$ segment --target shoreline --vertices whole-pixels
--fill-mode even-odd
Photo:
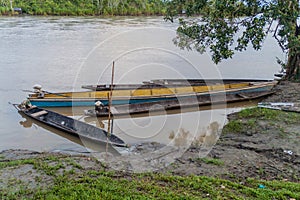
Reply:
[[[88,180],[93,183],[106,178],[111,182],[100,182],[105,187],[104,191],[115,194],[144,195],[149,198],[163,198],[165,190],[169,191],[169,196],[177,197],[181,195],[192,198],[196,196],[206,198],[260,198],[265,197],[278,199],[283,196],[289,199],[300,199],[300,190],[297,186],[300,181],[300,114],[259,108],[249,108],[236,113],[228,115],[229,123],[225,126],[219,139],[206,157],[198,157],[202,148],[191,147],[179,158],[175,159],[173,163],[167,166],[148,173],[134,173],[128,169],[126,160],[114,160],[121,168],[115,170],[110,163],[88,156],[46,152],[42,153],[24,150],[9,150],[0,152],[0,189],[4,191],[4,197],[9,199],[9,194],[18,195],[13,197],[35,197],[40,192],[43,196],[53,195],[55,190],[59,194],[64,195],[74,189],[84,187],[80,184]],[[272,102],[294,102],[300,100],[300,84],[283,81],[276,86],[278,92],[264,100]],[[73,184],[64,192],[58,187],[65,186],[69,182]],[[110,191],[111,184],[118,189]],[[134,193],[136,186],[141,193]],[[180,179],[188,185],[180,184]],[[155,191],[158,196],[153,195],[151,191]],[[131,193],[127,194],[124,187]],[[104,196],[100,197],[109,198],[112,196]],[[24,192],[21,188],[28,188]],[[148,191],[147,187],[153,189]],[[134,185],[129,184],[131,181]]]
[[[70,16],[87,16],[106,15],[104,16],[121,15],[125,16],[134,15],[164,15],[166,12],[166,7],[167,3],[163,1],[159,0],[141,0],[131,1],[127,0],[119,1],[85,1],[81,0],[71,1],[65,1],[49,0],[45,1],[39,0],[32,0],[22,1],[16,0],[18,1],[2,2],[0,6],[0,15],[22,14],[37,15],[47,15]]]
[[[113,17],[161,17],[165,16],[163,13],[159,14],[135,14],[127,15],[129,14],[124,15],[120,14],[116,14],[108,15],[110,14],[105,15],[101,14],[81,15],[65,15],[47,14],[25,14],[13,13],[9,13],[7,14],[0,14],[0,16],[11,17],[47,17],[108,17],[106,18]]]

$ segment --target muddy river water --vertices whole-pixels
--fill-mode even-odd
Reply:
[[[0,17],[0,150],[11,149],[27,149],[41,151],[74,151],[82,152],[87,150],[82,145],[88,146],[78,139],[37,123],[20,115],[9,103],[18,103],[25,99],[28,94],[22,90],[30,90],[34,84],[41,84],[45,90],[53,92],[82,90],[81,85],[86,84],[109,83],[111,76],[111,63],[115,60],[115,83],[140,83],[151,79],[172,78],[240,78],[273,79],[273,74],[279,70],[275,57],[285,58],[271,37],[267,38],[262,51],[258,52],[251,50],[236,54],[233,59],[223,62],[217,66],[211,62],[209,53],[202,55],[191,51],[181,50],[174,45],[172,40],[176,35],[176,23],[165,22],[162,17],[116,17],[112,18],[76,17]],[[219,107],[196,109],[188,109],[137,116],[129,118],[119,118],[113,120],[113,132],[129,144],[135,144],[145,142],[156,142],[173,146],[189,145],[193,142],[202,142],[213,143],[218,136],[218,132],[226,121],[226,114],[245,104],[235,104],[228,106],[233,108]],[[107,119],[88,118],[83,116],[83,108],[56,108],[52,110],[77,118],[86,122],[103,128],[107,128]],[[96,145],[89,147],[96,151],[103,151],[103,148]]]

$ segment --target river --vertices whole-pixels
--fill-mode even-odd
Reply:
[[[31,90],[34,84],[41,84],[45,90],[53,92],[75,90],[81,90],[82,84],[110,83],[112,61],[115,61],[115,83],[140,83],[147,80],[165,78],[240,78],[273,79],[273,74],[280,70],[275,57],[284,57],[276,43],[271,37],[267,38],[261,51],[248,50],[242,53],[238,53],[230,60],[224,61],[217,66],[210,60],[209,54],[201,55],[192,51],[181,50],[174,45],[172,40],[176,35],[176,23],[165,22],[162,17],[117,17],[109,18],[87,17],[0,17],[0,91],[1,95],[0,106],[0,150],[11,149],[27,149],[39,151],[85,151],[79,140],[62,133],[35,123],[28,119],[23,118],[9,103],[18,103],[25,99],[28,94],[21,90]],[[191,136],[212,135],[224,125],[227,113],[233,109],[220,108],[211,110],[207,109],[202,111],[192,110],[174,111],[165,115],[155,116],[139,116],[135,118],[114,120],[114,133],[130,144],[152,141],[168,144],[179,145],[186,142]],[[83,118],[81,109],[60,109],[55,110],[100,127],[107,127],[107,120]]]

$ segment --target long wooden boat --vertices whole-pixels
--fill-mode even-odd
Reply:
[[[157,111],[177,109],[189,107],[200,106],[205,106],[214,104],[229,103],[250,100],[260,98],[271,94],[275,92],[269,91],[265,92],[254,92],[231,94],[219,94],[217,93],[212,96],[206,96],[202,95],[191,97],[182,98],[174,100],[170,100],[154,102],[150,102],[134,104],[121,105],[111,106],[111,116],[121,116],[134,114],[154,112]],[[102,117],[106,117],[109,115],[109,111],[108,106],[104,106],[99,110],[85,110],[85,115],[92,116]]]
[[[176,87],[196,86],[213,85],[220,84],[218,85],[228,84],[232,84],[250,82],[272,82],[272,80],[250,79],[155,79],[157,80],[145,81],[144,80],[143,84],[115,84],[111,85],[109,84],[87,85],[82,85],[82,88],[91,90],[96,91],[110,91],[111,89],[116,90],[127,90],[146,89],[163,88]]]
[[[193,86],[173,87],[171,86],[163,88],[140,89],[124,90],[113,90],[112,95],[112,105],[129,104],[152,102],[159,101],[172,100],[176,100],[177,98],[193,96],[194,95],[210,95],[216,93],[221,93],[225,92],[229,94],[234,94],[242,92],[250,92],[269,91],[277,82],[272,81],[272,82],[266,81],[268,82],[242,82],[223,84],[199,85]],[[28,98],[32,104],[39,107],[82,106],[93,106],[96,101],[101,101],[104,105],[108,104],[109,91],[83,91],[81,92],[69,92],[55,93],[45,92],[41,95],[38,93],[31,93]]]
[[[69,117],[60,114],[49,110],[44,109],[34,106],[27,108],[20,104],[21,105],[14,105],[18,110],[20,112],[31,118],[32,118],[47,125],[63,131],[82,138],[97,142],[104,143],[108,143],[115,146],[126,147],[126,145],[123,140],[112,134],[111,133],[108,137],[108,133],[104,130],[91,125]]]

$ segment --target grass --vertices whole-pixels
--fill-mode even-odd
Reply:
[[[14,190],[10,188],[3,189],[0,194],[0,199],[246,199],[287,199],[291,198],[300,199],[300,188],[298,183],[282,181],[265,181],[252,179],[248,179],[242,184],[237,180],[236,182],[222,179],[203,176],[176,176],[157,173],[140,173],[136,174],[106,171],[98,165],[99,169],[88,170],[84,170],[84,166],[74,165],[77,162],[72,158],[65,158],[65,157],[54,159],[50,157],[42,158],[2,162],[1,169],[13,167],[18,167],[24,164],[31,164],[37,170],[42,173],[52,177],[53,183],[45,187],[29,188],[21,181],[15,180]],[[58,173],[59,170],[65,169],[67,165],[73,167],[73,169],[80,169],[80,172],[74,173]],[[203,162],[216,165],[223,165],[218,159],[202,159]],[[43,182],[43,178],[38,178],[35,180]],[[265,185],[264,189],[259,188],[259,185]]]
[[[214,158],[199,158],[199,160],[207,164],[212,164],[217,166],[221,166],[225,164],[224,163],[222,160]]]
[[[257,108],[251,108],[245,109],[238,113],[238,117],[241,118],[253,118],[265,120],[269,120],[282,121],[288,124],[289,123],[295,123],[299,122],[300,118],[300,114],[291,112],[286,112],[282,111],[255,107]]]
[[[282,129],[279,123],[284,125],[294,124],[299,122],[300,120],[300,114],[298,113],[286,112],[277,110],[273,110],[264,108],[260,108],[256,107],[257,108],[249,108],[245,109],[234,115],[232,119],[229,122],[223,129],[223,133],[240,133],[244,131],[248,131],[255,130],[258,128],[257,121],[259,120],[266,121],[270,124],[273,124],[274,126],[278,126],[278,130]]]
[[[227,125],[223,128],[222,132],[223,134],[228,133],[237,133],[241,132],[244,128],[244,125],[242,121],[240,120],[231,120],[231,121],[227,123]]]

